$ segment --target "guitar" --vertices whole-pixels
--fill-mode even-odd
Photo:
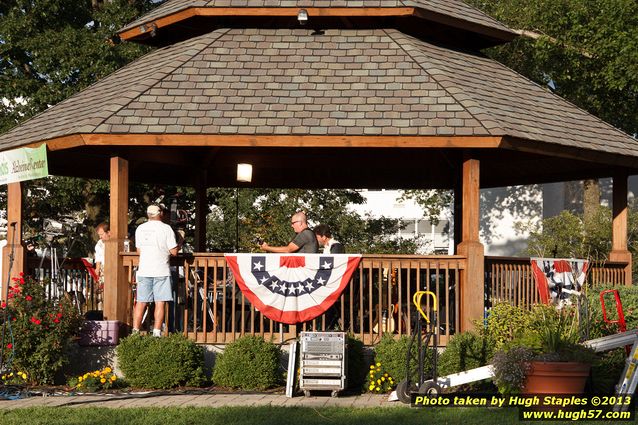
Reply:
[[[396,329],[395,321],[394,317],[395,309],[395,305],[391,303],[390,308],[390,313],[388,316],[388,310],[384,309],[382,312],[381,324],[381,328],[384,333],[393,333]],[[379,322],[377,322],[374,327],[373,330],[374,333],[379,333]]]

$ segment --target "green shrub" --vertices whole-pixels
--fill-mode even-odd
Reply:
[[[191,386],[200,386],[205,382],[203,348],[197,345],[180,334],[172,334],[167,337],[159,338],[148,336],[141,336],[136,334],[123,339],[117,348],[119,366],[129,384],[135,387],[158,389],[166,389],[182,385]]]
[[[590,391],[594,394],[615,394],[615,385],[617,384],[625,366],[626,356],[625,348],[623,347],[599,354],[599,361],[592,365],[591,376],[592,387]]]
[[[263,338],[256,336],[245,336],[227,345],[223,353],[217,355],[213,375],[213,380],[216,385],[247,390],[263,390],[282,383],[282,375],[279,370],[281,351],[274,343],[266,342]]]
[[[347,340],[348,347],[347,348],[347,385],[349,389],[356,390],[361,390],[366,380],[366,374],[368,369],[368,365],[364,358],[363,343],[352,335],[348,335]]]
[[[0,347],[3,351],[4,366],[31,384],[50,384],[54,382],[54,376],[67,361],[67,349],[73,338],[79,333],[81,318],[71,299],[65,296],[58,300],[50,300],[44,291],[49,282],[39,282],[28,276],[14,279],[8,290],[8,302],[2,302],[0,318],[0,327],[6,325],[4,345]],[[9,323],[2,324],[6,314]]]
[[[592,339],[613,334],[619,332],[617,325],[612,325],[606,324],[603,320],[602,307],[599,296],[602,291],[609,289],[618,289],[628,330],[634,329],[638,328],[638,286],[617,286],[613,287],[608,285],[603,286],[599,285],[588,289],[587,296],[589,310],[590,332],[589,339]],[[613,294],[607,294],[605,297],[605,304],[607,308],[607,315],[609,320],[614,320],[618,318],[615,305],[615,300]]]
[[[406,378],[406,358],[410,337],[404,335],[396,341],[392,336],[385,334],[375,348],[375,363],[380,363],[385,371],[393,378],[396,383]],[[426,376],[431,369],[432,349],[428,348],[424,360],[424,369],[426,372]],[[411,380],[416,381],[418,373],[417,363],[413,360],[410,364]],[[411,349],[414,359],[417,355],[416,342]]]
[[[494,345],[488,337],[483,335],[472,332],[464,332],[455,335],[450,339],[444,352],[440,355],[438,364],[439,374],[442,376],[484,366],[488,364],[494,353]]]
[[[513,340],[521,330],[526,329],[529,325],[531,320],[529,312],[519,307],[513,306],[507,303],[500,303],[495,305],[490,309],[485,328],[482,331],[488,340],[493,341],[495,350],[499,349],[508,342]]]

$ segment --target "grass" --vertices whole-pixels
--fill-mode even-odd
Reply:
[[[160,424],[178,425],[182,424],[231,425],[235,424],[284,425],[353,424],[351,425],[426,424],[502,425],[527,423],[532,424],[539,422],[522,422],[518,420],[518,410],[514,408],[497,409],[479,408],[434,408],[412,409],[407,407],[358,409],[354,408],[323,408],[317,409],[305,407],[237,407],[211,408],[180,407],[160,408],[133,408],[121,409],[74,407],[40,407],[10,410],[0,410],[0,425],[14,425],[62,424],[66,425],[85,424],[115,425]],[[578,423],[605,424],[619,424],[623,422],[583,422]]]

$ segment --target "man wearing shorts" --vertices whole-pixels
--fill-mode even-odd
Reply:
[[[162,211],[158,205],[150,205],[147,209],[148,221],[140,225],[135,232],[135,243],[139,256],[139,264],[137,274],[137,301],[134,312],[133,332],[139,332],[143,316],[147,303],[151,302],[155,303],[153,336],[160,337],[165,311],[165,305],[167,301],[172,301],[171,274],[169,264],[170,256],[177,255],[178,247],[173,230],[169,225],[162,222]]]

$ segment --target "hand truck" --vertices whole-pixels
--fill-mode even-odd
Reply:
[[[406,362],[406,378],[398,383],[396,391],[398,399],[404,403],[411,403],[411,393],[417,392],[422,395],[435,396],[441,392],[441,388],[437,382],[438,337],[437,326],[437,297],[433,292],[427,291],[417,291],[413,297],[413,303],[419,314],[414,313],[414,324],[412,328],[412,335],[407,347]],[[424,361],[430,342],[432,339],[432,359],[430,375],[427,380],[424,368]],[[421,307],[421,301],[424,295],[432,298],[432,306],[429,311],[430,319]],[[416,365],[418,370],[416,382],[412,382],[412,373]],[[416,357],[412,354],[412,346],[417,343],[417,350]],[[426,323],[426,327],[425,332],[422,322],[422,318]]]

